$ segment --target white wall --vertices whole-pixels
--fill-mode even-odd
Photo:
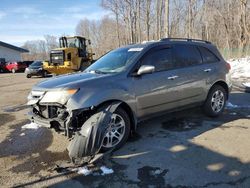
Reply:
[[[15,50],[10,49],[5,47],[0,46],[0,58],[5,58],[5,60],[6,62],[11,61],[21,61],[21,52],[19,52]]]

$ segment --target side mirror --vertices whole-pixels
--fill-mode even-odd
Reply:
[[[140,75],[152,73],[155,71],[155,67],[151,65],[142,65],[137,72],[137,75]]]

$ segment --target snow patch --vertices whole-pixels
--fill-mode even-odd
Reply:
[[[154,174],[157,175],[161,174],[163,172],[159,169],[158,169],[154,171]]]
[[[227,102],[226,108],[228,109],[232,109],[236,108],[240,109],[241,108],[250,108],[250,105],[236,105],[229,102]]]
[[[184,128],[185,129],[189,129],[192,128],[188,125],[185,125]]]
[[[86,167],[80,167],[79,169],[78,167],[78,172],[76,173],[84,175],[85,176],[92,174],[92,171],[90,170]]]
[[[238,108],[240,106],[236,105],[232,104],[233,103],[228,102],[227,105],[228,108]]]
[[[231,113],[229,114],[231,115],[237,115],[237,113],[233,112]]]
[[[111,174],[114,173],[113,169],[107,168],[106,166],[102,166],[103,167],[100,167],[101,172],[102,170],[102,174],[101,175]]]
[[[97,176],[102,175],[102,176],[114,173],[113,169],[109,168],[105,167],[107,166],[102,166],[100,167],[101,173],[88,169],[88,167],[86,166],[82,167],[81,167],[74,169],[73,170],[73,171],[77,171],[78,174],[83,174],[81,175],[87,176],[91,174],[94,176]]]
[[[35,123],[31,122],[31,123],[23,125],[22,128],[23,129],[38,129],[40,126],[41,128],[41,126]]]
[[[25,136],[25,133],[21,133],[20,136]]]
[[[242,83],[242,85],[244,85],[246,87],[250,87],[250,83]]]
[[[250,78],[250,57],[245,57],[247,58],[234,59],[228,60],[228,62],[231,66],[231,71],[230,69],[231,74],[231,78]]]

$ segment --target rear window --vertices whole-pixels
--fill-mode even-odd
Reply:
[[[214,63],[220,61],[218,57],[209,50],[204,47],[198,47],[202,56],[203,62],[204,63]]]
[[[195,65],[202,64],[202,60],[201,55],[199,51],[196,46],[193,45],[177,44],[173,46],[174,51],[174,55],[176,67],[182,67]]]

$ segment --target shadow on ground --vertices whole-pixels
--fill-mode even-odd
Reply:
[[[22,126],[30,122],[29,120],[25,120],[16,124],[12,124],[9,128],[12,130],[9,135],[5,138],[5,140],[0,143],[0,158],[15,160],[22,160],[21,164],[17,163],[16,165],[14,162],[10,170],[15,173],[21,173],[28,172],[30,176],[37,174],[39,171],[47,169],[55,166],[57,161],[62,160],[68,160],[68,156],[65,148],[65,152],[56,152],[48,151],[47,148],[52,144],[53,140],[53,136],[51,131],[45,128],[31,129],[22,129]],[[11,117],[13,115],[8,115]]]
[[[0,127],[6,124],[7,123],[15,120],[15,116],[10,114],[5,113],[1,113],[0,116]]]

